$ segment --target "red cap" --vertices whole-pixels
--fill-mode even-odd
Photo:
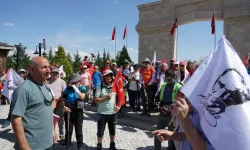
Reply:
[[[186,63],[187,62],[180,62],[179,66],[180,65],[184,65],[185,67]]]
[[[106,64],[110,64],[110,61],[108,60],[106,60]]]
[[[167,63],[167,60],[162,60],[162,63]]]
[[[172,57],[171,62],[174,62],[177,61],[173,58]]]

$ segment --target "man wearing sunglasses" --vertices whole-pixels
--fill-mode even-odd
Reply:
[[[23,81],[23,83],[17,87],[13,94],[12,102],[13,104],[11,110],[12,114],[11,121],[15,136],[20,149],[25,150],[52,150],[53,141],[55,136],[55,132],[53,130],[53,112],[52,103],[54,99],[50,89],[44,84],[46,80],[50,73],[50,67],[49,63],[47,59],[43,57],[34,57],[31,62],[29,69],[29,73],[28,80]]]

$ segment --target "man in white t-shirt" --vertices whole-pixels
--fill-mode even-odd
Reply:
[[[139,103],[140,95],[140,90],[141,86],[139,80],[140,73],[139,70],[139,65],[135,64],[137,65],[134,65],[134,72],[130,73],[128,77],[129,81],[129,93],[128,91],[129,97],[130,111],[139,111],[140,107],[140,101]]]
[[[64,103],[61,98],[62,98],[63,94],[64,89],[65,91],[66,85],[65,81],[60,78],[59,76],[59,72],[60,72],[59,68],[53,68],[52,70],[50,79],[48,83],[47,82],[47,86],[53,90],[55,96],[54,97],[57,103],[55,111],[56,115],[58,115],[60,118],[58,122],[59,130],[60,137],[59,135],[59,137],[62,141],[62,143],[65,139],[64,133],[65,135],[64,128]]]

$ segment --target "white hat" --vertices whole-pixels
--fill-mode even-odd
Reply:
[[[25,72],[26,74],[26,70],[24,69],[20,69],[19,72]]]
[[[112,74],[114,73],[110,70],[106,70],[103,74],[103,76],[105,76],[112,73]]]
[[[86,64],[85,66],[84,64],[83,68],[87,68]]]
[[[117,67],[117,63],[113,62],[115,63],[112,63],[112,65],[116,65]]]
[[[177,65],[179,65],[179,63],[180,62],[176,61],[172,64]]]
[[[150,59],[149,58],[145,58],[144,62],[149,62],[150,64]]]

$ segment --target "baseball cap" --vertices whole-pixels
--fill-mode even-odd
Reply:
[[[81,80],[81,76],[78,74],[72,74],[69,78],[68,84],[69,84],[80,81]]]
[[[113,75],[113,72],[112,71],[108,69],[109,70],[106,70],[103,74],[103,76],[105,76],[112,73]]]
[[[130,62],[126,59],[124,61],[125,64]]]
[[[184,62],[180,62],[179,66],[180,65],[186,66],[185,65],[187,64]]]
[[[110,64],[110,61],[108,60],[106,60],[106,64]]]
[[[117,66],[117,65],[118,64],[114,62],[114,63],[111,64]]]
[[[26,74],[26,70],[24,69],[20,69],[19,72],[25,72]]]
[[[54,68],[53,67],[52,72],[56,72],[59,73],[59,68]]]
[[[88,67],[85,65],[82,67],[86,69]]]
[[[179,63],[180,62],[176,61],[172,64],[177,65],[179,65]]]
[[[177,61],[173,58],[172,57],[171,62],[174,62]]]

